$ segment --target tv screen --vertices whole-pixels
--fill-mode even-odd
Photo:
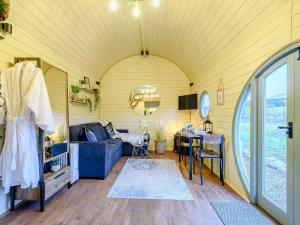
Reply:
[[[184,110],[197,109],[198,107],[198,103],[197,98],[198,100],[198,95],[196,94],[190,94],[192,95],[179,96],[178,99],[178,110]]]

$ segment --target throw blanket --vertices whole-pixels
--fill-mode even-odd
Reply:
[[[120,138],[123,142],[127,142],[133,145],[138,144],[143,144],[144,140],[144,136],[143,134],[125,133],[121,133],[114,129],[115,135],[111,138],[117,139],[115,138]],[[109,122],[110,121],[98,121],[104,126],[106,126]]]
[[[119,131],[115,137],[116,138],[122,138],[120,139],[124,142],[127,142],[133,145],[138,144],[142,144],[144,140],[144,138],[143,134],[139,134],[125,133],[119,133]]]

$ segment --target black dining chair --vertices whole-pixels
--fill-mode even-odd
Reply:
[[[219,159],[220,175],[220,179],[222,183],[223,186],[224,184],[224,163],[224,142],[225,140],[223,135],[220,135],[209,134],[205,135],[201,135],[200,138],[200,147],[198,151],[196,150],[193,151],[193,155],[194,157],[193,161],[194,165],[194,173],[195,171],[195,163],[197,158],[199,158],[200,174],[200,180],[202,186],[203,184],[203,176],[202,171],[203,159],[211,159],[211,174],[213,174],[213,159]],[[213,145],[216,146],[216,144],[219,148],[218,152],[214,150],[209,148],[209,147]]]
[[[184,156],[184,163],[186,168],[186,156],[188,155],[189,151],[189,142],[188,138],[184,137],[185,136],[180,136],[179,139],[178,145],[177,149],[178,147],[179,158],[179,162],[181,162],[181,159],[182,161]],[[198,148],[200,147],[199,143],[193,143],[192,146],[193,149]]]

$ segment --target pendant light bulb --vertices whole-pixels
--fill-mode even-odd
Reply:
[[[153,4],[156,8],[157,7],[160,5],[160,0],[153,0]]]
[[[136,5],[133,10],[133,14],[135,17],[139,17],[140,13],[139,5],[137,1]]]
[[[110,6],[110,7],[112,11],[116,11],[117,9],[117,4],[116,0],[112,0]]]

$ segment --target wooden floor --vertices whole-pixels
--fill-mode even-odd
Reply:
[[[123,157],[105,180],[81,180],[75,184],[70,190],[66,188],[62,190],[53,197],[47,201],[45,212],[43,213],[38,212],[38,204],[34,203],[27,203],[17,208],[16,212],[11,212],[0,220],[0,225],[9,224],[15,225],[20,224],[43,224],[60,225],[64,224],[85,225],[164,225],[194,225],[198,224],[209,225],[222,225],[222,223],[210,204],[211,201],[230,201],[234,200],[243,201],[233,192],[227,187],[222,186],[218,178],[210,175],[209,171],[205,169],[204,173],[205,177],[205,184],[200,187],[198,172],[193,181],[188,181],[188,171],[184,166],[182,161],[179,167],[191,191],[195,201],[148,200],[118,199],[110,199],[106,197],[116,178],[126,162],[126,158]],[[177,154],[172,153],[168,153],[158,158],[174,159],[178,162]]]

